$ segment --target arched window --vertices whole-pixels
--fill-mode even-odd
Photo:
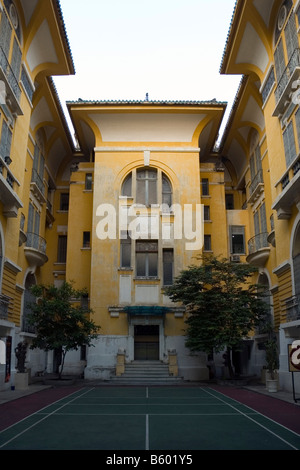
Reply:
[[[122,185],[122,189],[121,192],[122,196],[131,197],[132,197],[132,173],[130,173],[125,179]]]
[[[171,207],[172,205],[172,187],[170,181],[166,175],[164,173],[162,176],[162,202],[163,206],[166,206]]]
[[[161,203],[165,208],[170,208],[172,205],[172,186],[168,177],[162,172],[156,169],[150,168],[141,168],[135,172],[131,172],[123,181],[121,189],[121,195],[128,197],[135,197],[138,204],[142,204],[148,207],[154,204]],[[161,199],[158,195],[158,182],[161,177]],[[135,182],[136,194],[133,196],[133,175],[135,175]]]

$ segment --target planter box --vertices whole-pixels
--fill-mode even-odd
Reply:
[[[15,382],[15,389],[18,390],[23,390],[28,389],[29,385],[29,373],[27,372],[23,373],[16,373],[14,378]]]
[[[268,392],[273,393],[274,393],[278,391],[278,380],[274,379],[276,380],[267,379],[266,382],[266,384]]]

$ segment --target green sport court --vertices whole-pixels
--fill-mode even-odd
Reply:
[[[300,435],[292,430],[233,398],[222,393],[214,388],[197,386],[189,387],[106,387],[96,386],[76,389],[71,393],[4,429],[0,433],[0,450],[77,450],[160,451],[226,450],[300,450]]]

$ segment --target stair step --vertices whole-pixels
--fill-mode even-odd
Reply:
[[[179,377],[174,377],[169,375],[169,366],[166,364],[159,361],[135,361],[125,365],[125,371],[122,376],[116,377],[111,378],[112,381],[122,383],[136,384],[140,383],[144,384],[169,383],[177,383],[183,380]]]

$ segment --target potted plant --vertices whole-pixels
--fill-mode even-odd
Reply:
[[[266,343],[266,361],[267,371],[268,375],[266,381],[267,390],[270,392],[278,392],[278,377],[277,372],[279,364],[278,361],[278,355],[277,342],[275,338],[270,338]]]

